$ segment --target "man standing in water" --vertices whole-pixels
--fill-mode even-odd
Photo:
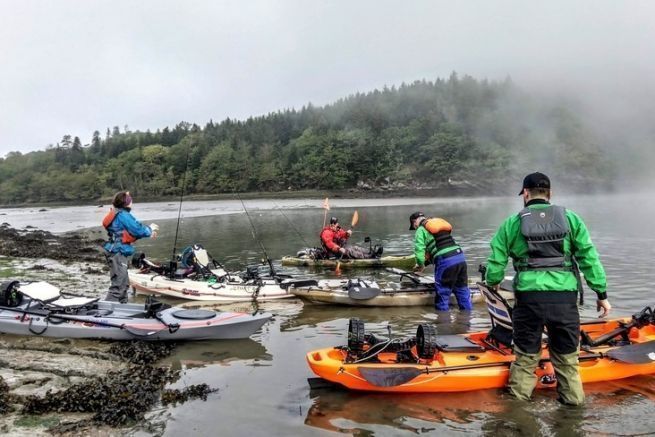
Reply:
[[[109,240],[104,245],[106,259],[110,269],[110,278],[111,284],[104,300],[127,303],[127,292],[129,285],[127,266],[127,258],[135,252],[131,244],[141,238],[150,237],[155,239],[159,227],[154,223],[149,226],[142,225],[131,213],[132,199],[129,192],[124,191],[116,194],[113,200],[113,207],[103,220],[103,225],[108,232]]]
[[[489,286],[496,288],[503,279],[508,258],[512,258],[516,274],[514,281],[516,303],[512,313],[514,351],[516,358],[510,369],[509,392],[518,399],[529,400],[536,385],[535,370],[541,358],[542,336],[545,326],[548,333],[550,357],[556,373],[559,401],[568,405],[580,405],[585,401],[578,366],[580,320],[576,299],[580,280],[577,267],[583,272],[587,283],[597,294],[597,310],[602,312],[601,317],[606,317],[611,309],[606,292],[606,279],[604,270],[584,222],[577,214],[562,207],[550,204],[551,186],[549,178],[538,172],[525,176],[520,194],[524,201],[524,209],[505,220],[491,241],[491,255],[487,262],[486,281]]]
[[[471,310],[472,306],[468,281],[466,260],[461,247],[455,241],[451,235],[452,227],[448,222],[440,218],[426,218],[423,213],[418,211],[409,216],[410,225],[409,230],[415,230],[415,253],[416,264],[414,268],[414,272],[422,272],[426,264],[432,261],[435,265],[435,310],[440,311],[449,311],[450,294],[454,293],[460,310]]]

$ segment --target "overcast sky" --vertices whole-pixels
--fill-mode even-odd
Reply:
[[[310,103],[321,105],[355,92],[426,78],[446,77],[453,71],[479,78],[502,79],[509,75],[522,87],[546,90],[569,89],[619,115],[655,100],[655,1],[550,0],[540,2],[512,1],[352,1],[269,1],[63,0],[0,0],[0,157],[13,150],[37,150],[59,141],[64,134],[77,135],[87,144],[94,130],[127,125],[133,130],[159,129],[185,120],[203,125],[210,119],[242,118]]]

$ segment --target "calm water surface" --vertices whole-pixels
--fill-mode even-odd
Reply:
[[[275,319],[249,340],[191,343],[180,346],[169,363],[185,370],[177,387],[204,382],[220,390],[205,401],[193,401],[174,408],[151,413],[167,420],[166,435],[196,434],[205,435],[309,435],[339,433],[366,435],[438,434],[443,435],[487,434],[510,435],[644,435],[654,432],[652,418],[655,413],[655,376],[586,386],[588,401],[583,409],[569,409],[558,406],[554,391],[539,391],[531,404],[515,403],[496,390],[444,395],[388,395],[353,393],[341,390],[309,390],[306,379],[313,376],[304,359],[306,351],[345,343],[348,318],[359,317],[367,322],[367,330],[386,334],[386,325],[392,325],[394,335],[413,335],[418,323],[435,323],[439,333],[456,333],[489,328],[489,320],[482,306],[467,314],[453,309],[448,316],[438,317],[430,308],[362,309],[313,305],[291,300],[261,304],[259,308],[275,313]],[[561,204],[575,210],[585,219],[608,273],[610,298],[616,316],[630,315],[647,305],[655,305],[653,261],[655,257],[655,237],[651,225],[655,207],[640,196],[616,196],[604,197],[583,196],[555,199]],[[355,208],[360,214],[352,241],[362,244],[365,235],[382,244],[388,254],[405,254],[412,249],[412,232],[408,231],[408,215],[415,210],[444,217],[454,224],[456,237],[466,251],[471,277],[488,255],[488,242],[502,220],[522,207],[519,199],[454,199],[338,200],[329,214],[348,224]],[[239,202],[185,202],[177,249],[194,242],[201,243],[218,259],[234,270],[260,261],[263,255]],[[278,259],[303,247],[316,245],[323,218],[320,200],[245,201],[258,234],[271,258]],[[178,206],[171,203],[136,205],[133,214],[147,222],[155,219],[161,227],[161,238],[138,242],[138,247],[150,257],[163,260],[171,256]],[[96,207],[77,207],[39,213],[42,228],[61,231],[83,226],[99,222],[101,215]],[[595,296],[587,290],[587,301],[581,311],[584,318],[595,317]],[[285,269],[291,273],[332,277],[335,272]],[[8,215],[19,224],[30,224],[36,214]],[[346,275],[384,275],[373,271],[355,271]],[[232,308],[255,310],[242,303]]]

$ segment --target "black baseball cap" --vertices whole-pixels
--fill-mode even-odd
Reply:
[[[329,222],[331,225],[334,224],[338,224],[338,218],[336,217],[331,217]]]
[[[421,212],[417,211],[417,212],[412,213],[409,218],[410,224],[409,230],[416,230],[416,228],[414,225],[414,220],[420,217],[424,217],[424,214]]]
[[[522,195],[524,189],[540,188],[549,189],[551,188],[550,178],[544,174],[539,172],[535,172],[527,175],[524,179],[522,188],[518,195]]]

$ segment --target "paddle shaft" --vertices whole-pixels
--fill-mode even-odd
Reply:
[[[407,370],[416,371],[416,377],[420,374],[441,373],[446,373],[451,371],[470,370],[474,369],[505,366],[509,366],[512,364],[513,360],[511,361],[506,361],[483,363],[467,365],[449,366],[438,368],[428,368],[420,369],[413,367],[403,368]],[[578,358],[583,361],[604,358],[607,356],[601,353],[595,353],[581,356]],[[539,361],[540,364],[551,362],[551,358],[544,358]]]
[[[135,329],[139,330],[142,328],[134,328],[124,324],[116,324],[100,320],[92,320],[86,319],[65,315],[58,314],[50,312],[46,314],[44,314],[37,312],[26,310],[9,307],[0,306],[0,310],[6,310],[26,315],[39,316],[45,319],[51,317],[62,320],[92,323],[99,326],[103,326],[117,328],[126,330],[132,334],[131,330]],[[133,335],[139,335],[138,333]]]

